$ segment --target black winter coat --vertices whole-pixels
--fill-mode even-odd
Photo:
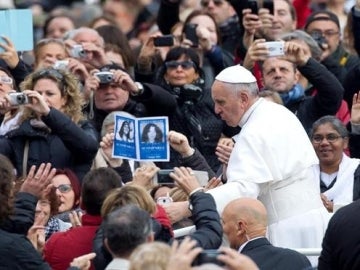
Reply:
[[[42,163],[50,162],[54,168],[70,168],[76,173],[80,181],[85,174],[89,171],[98,148],[95,132],[93,126],[85,120],[79,128],[72,120],[56,109],[51,108],[47,116],[42,117],[42,120],[50,130],[42,128],[33,127],[29,120],[24,121],[18,128],[7,133],[5,138],[0,138],[0,153],[5,155],[11,160],[15,167],[19,176],[22,174],[23,166],[23,157],[25,144],[28,139],[29,142],[29,148],[27,164],[27,172],[32,165],[38,166]]]
[[[224,121],[214,112],[214,103],[211,97],[210,89],[203,89],[200,97],[198,100],[188,104],[181,99],[183,98],[178,98],[176,111],[173,115],[169,116],[169,129],[182,133],[186,136],[191,146],[199,150],[210,166],[213,171],[217,171],[220,165],[217,157],[215,151],[218,141],[223,133],[227,136],[230,137],[237,133],[236,129],[228,127]],[[181,157],[177,152],[170,148],[170,162],[157,164],[159,167],[171,169],[175,166],[179,166],[181,163]],[[196,119],[198,123],[194,123],[192,119]],[[201,126],[201,132],[200,134],[198,125]],[[174,92],[169,87],[169,91]]]
[[[308,80],[317,91],[317,95],[309,97],[308,96],[298,102],[291,105],[288,109],[294,112],[304,127],[307,133],[309,132],[314,122],[321,117],[327,115],[335,115],[340,107],[342,100],[344,90],[342,86],[335,76],[330,72],[321,64],[313,59],[311,57],[305,65],[298,68],[302,75],[308,79]]]

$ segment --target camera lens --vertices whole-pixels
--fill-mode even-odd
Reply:
[[[19,104],[23,104],[25,101],[25,97],[23,95],[19,95],[18,97],[17,95],[17,101]]]

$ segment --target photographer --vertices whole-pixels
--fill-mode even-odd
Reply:
[[[179,47],[174,47],[168,53],[165,59],[164,64],[159,71],[157,82],[160,85],[171,93],[177,100],[176,112],[169,117],[169,128],[185,135],[193,148],[197,148],[208,162],[213,171],[217,171],[220,164],[215,153],[215,149],[218,141],[222,135],[232,137],[234,131],[227,126],[214,111],[214,105],[210,94],[210,90],[205,88],[202,69],[200,67],[200,62],[199,57],[195,50],[191,48]],[[180,164],[181,156],[171,149],[170,162],[159,166],[165,168],[171,168]]]
[[[16,88],[15,81],[11,74],[9,70],[4,68],[0,67],[0,120],[1,124],[0,129],[0,135],[5,135],[9,131],[17,127],[18,117],[19,119],[20,114],[18,114],[18,108],[13,108],[9,102],[9,98],[8,94],[12,92],[16,92]]]
[[[351,70],[357,65],[358,61],[358,57],[347,52],[341,42],[340,23],[338,17],[330,11],[326,11],[322,10],[317,12],[312,13],[312,15],[308,17],[305,25],[304,30],[312,36],[319,44],[323,51],[322,58],[321,56],[322,61],[326,61],[328,63],[334,63],[338,65],[341,69],[341,73],[338,77],[338,80],[343,83],[345,79],[347,73]]]
[[[97,151],[97,145],[94,128],[89,122],[85,120],[81,111],[82,105],[82,100],[78,86],[77,81],[73,75],[66,71],[53,69],[41,69],[30,74],[22,84],[23,95],[20,94],[17,98],[18,103],[16,107],[23,109],[18,123],[19,127],[7,133],[5,138],[0,138],[0,152],[9,158],[15,166],[18,176],[25,175],[28,169],[33,165],[37,166],[44,162],[49,162],[56,168],[71,168],[77,175],[80,180],[85,173],[90,169],[91,163]]]
[[[264,89],[274,91],[279,93],[285,106],[294,113],[295,113],[307,132],[309,132],[313,123],[322,116],[330,114],[335,115],[339,109],[342,101],[343,88],[340,83],[333,74],[311,56],[311,52],[307,44],[302,42],[290,41],[285,42],[283,46],[284,55],[276,57],[269,57],[269,52],[264,39],[257,39],[250,47],[246,57],[244,63],[257,61],[262,61],[262,74]],[[305,90],[299,79],[301,74],[317,91],[316,95],[312,96],[305,96]]]
[[[100,70],[93,70],[90,77],[85,82],[85,91],[88,91],[93,96],[93,100],[90,100],[89,113],[89,117],[93,122],[98,132],[100,132],[103,121],[108,114],[114,111],[125,111],[137,117],[152,116],[160,116],[172,114],[176,105],[176,99],[170,94],[159,86],[151,84],[142,84],[134,81],[127,72],[126,72],[119,66],[114,64],[102,67]],[[95,105],[93,111],[92,110],[92,105]]]

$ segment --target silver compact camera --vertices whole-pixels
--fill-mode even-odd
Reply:
[[[86,57],[86,53],[82,45],[80,44],[76,44],[75,46],[74,44],[71,50],[71,56],[75,58],[84,58]]]
[[[13,106],[17,106],[27,104],[29,103],[29,98],[23,93],[10,93],[8,94],[9,98],[9,103]]]
[[[63,70],[67,69],[67,67],[69,63],[69,61],[67,60],[58,60],[57,62],[56,60],[53,66],[53,68],[59,70]]]
[[[265,42],[265,44],[269,52],[269,57],[282,56],[285,54],[284,51],[284,41],[273,41],[271,42]]]
[[[97,72],[93,74],[100,80],[100,84],[108,84],[112,82],[113,80],[113,73],[108,71],[104,71],[100,72]]]

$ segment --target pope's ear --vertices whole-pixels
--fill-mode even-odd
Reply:
[[[241,91],[238,95],[242,103],[245,103],[249,101],[249,94],[247,92]]]

